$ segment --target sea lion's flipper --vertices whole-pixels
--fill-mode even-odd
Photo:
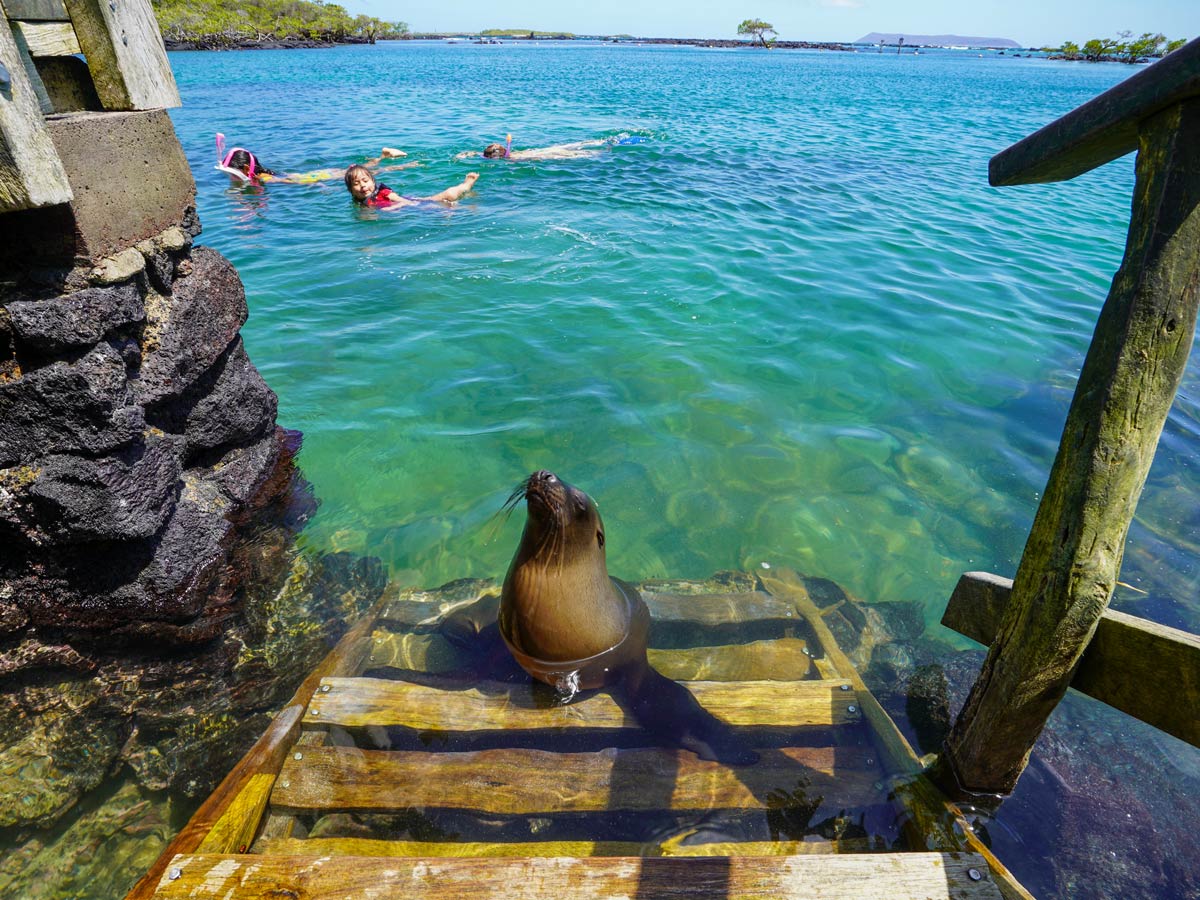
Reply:
[[[759,755],[727,725],[703,708],[691,693],[681,685],[657,672],[644,661],[625,667],[618,674],[613,686],[613,698],[645,729],[665,744],[674,745],[693,752],[702,759],[733,765],[749,765],[757,762]]]
[[[500,634],[497,618],[501,598],[496,595],[486,595],[473,603],[454,610],[443,617],[437,625],[437,632],[454,646],[469,654],[473,671],[480,678],[499,681],[511,681],[524,674],[513,660]]]
[[[437,631],[450,642],[461,649],[476,651],[482,642],[489,639],[487,633],[490,627],[496,624],[500,601],[499,595],[487,594],[474,602],[458,608],[447,614],[438,622]]]

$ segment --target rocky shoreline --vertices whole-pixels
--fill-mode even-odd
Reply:
[[[163,820],[161,791],[180,802],[207,794],[250,745],[307,672],[385,588],[380,562],[342,554],[301,553],[294,539],[317,504],[295,461],[301,436],[276,424],[277,398],[249,359],[239,332],[249,313],[244,287],[232,264],[214,249],[192,244],[199,232],[193,180],[166,110],[72,114],[47,125],[75,196],[69,204],[0,214],[0,896],[34,899],[94,893],[94,881],[132,874],[112,853],[132,833],[148,848],[183,824]],[[154,169],[130,166],[129,159],[155,159]]]
[[[223,33],[191,36],[181,39],[163,39],[167,51],[286,49],[316,49],[376,42],[364,38],[350,37],[330,41],[293,37],[249,37],[245,35]],[[763,46],[742,40],[724,39],[656,38],[627,38],[561,36],[505,36],[498,39],[500,43],[556,41],[599,41],[607,43],[676,46],[689,46],[713,49],[737,49],[762,50]],[[853,51],[853,45],[838,43],[779,40],[772,43],[771,49],[795,49],[837,51]],[[444,41],[455,37],[469,43],[478,37],[447,34],[431,34],[401,38],[406,41]]]

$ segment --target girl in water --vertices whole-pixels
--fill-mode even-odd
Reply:
[[[253,152],[238,146],[226,152],[224,134],[217,133],[218,161],[216,168],[243,182],[261,184],[273,182],[296,184],[308,184],[337,179],[343,176],[343,170],[339,168],[326,168],[303,173],[278,174],[264,165]],[[370,168],[377,168],[384,160],[406,157],[406,153],[395,148],[383,147],[379,156],[361,165]],[[384,167],[378,171],[392,171],[419,166],[416,162]]]
[[[421,197],[404,197],[385,185],[376,181],[370,170],[365,165],[352,165],[345,172],[344,181],[352,197],[357,204],[374,207],[398,208],[423,201],[432,201],[446,203],[454,203],[472,189],[479,176],[477,172],[469,172],[461,183],[433,195]]]

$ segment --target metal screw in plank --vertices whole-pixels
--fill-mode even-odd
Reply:
[[[178,867],[172,867],[168,873],[168,879],[173,881],[179,879],[182,875],[182,870]]]

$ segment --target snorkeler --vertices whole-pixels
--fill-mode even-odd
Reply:
[[[343,177],[344,170],[340,168],[326,168],[303,173],[293,173],[281,175],[263,165],[255,154],[245,148],[237,147],[225,152],[225,136],[218,132],[216,139],[219,161],[215,168],[244,182],[262,184],[273,182],[296,184],[308,184],[332,180]],[[385,160],[406,157],[406,152],[394,148],[383,147],[379,156],[362,163],[364,167],[375,169]],[[395,171],[420,165],[417,161],[377,169],[379,171]]]
[[[625,136],[618,138],[597,139],[554,145],[546,147],[517,150],[512,149],[512,134],[507,134],[505,144],[495,143],[488,144],[482,151],[466,151],[457,155],[455,159],[478,157],[492,159],[523,160],[546,160],[596,157],[605,149],[617,145],[641,143],[646,139],[639,136]]]
[[[400,195],[382,183],[377,182],[369,169],[362,165],[352,165],[345,172],[344,181],[352,197],[357,204],[374,207],[397,208],[423,201],[454,203],[472,189],[479,176],[476,172],[469,172],[461,183],[433,195],[420,197],[409,197]]]

